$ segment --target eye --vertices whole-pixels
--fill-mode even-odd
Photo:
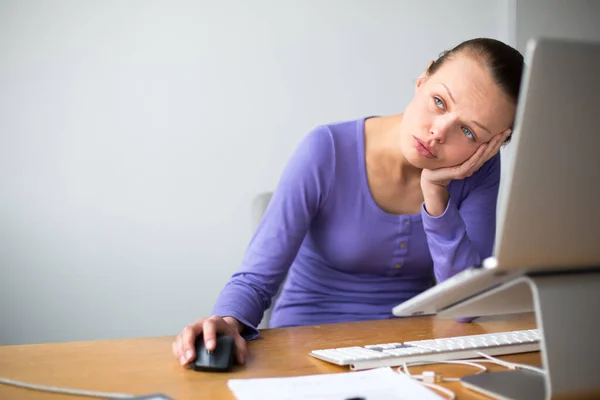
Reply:
[[[470,129],[466,127],[462,127],[461,129],[464,134],[471,140],[475,140],[475,137],[473,133]]]
[[[438,97],[435,96],[433,97],[435,105],[439,108],[443,110],[445,109],[445,106],[442,100]]]

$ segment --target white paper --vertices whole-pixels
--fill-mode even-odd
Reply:
[[[439,400],[443,398],[405,375],[396,373],[389,366],[365,371],[281,378],[237,379],[230,379],[227,384],[238,400],[346,400],[350,399],[379,400]]]

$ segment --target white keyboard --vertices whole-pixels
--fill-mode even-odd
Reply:
[[[477,352],[482,352],[491,356],[539,351],[540,334],[538,329],[515,331],[426,340],[370,345],[362,347],[349,347],[314,350],[309,353],[313,357],[335,364],[344,366],[349,365],[352,370],[359,370],[379,367],[400,365],[405,362],[432,361],[438,361],[481,357]]]

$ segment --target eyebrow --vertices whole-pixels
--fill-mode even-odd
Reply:
[[[446,90],[447,91],[449,96],[453,103],[457,103],[456,102],[452,94],[452,93],[447,85],[441,82],[440,82]],[[476,121],[472,120],[471,121],[471,122],[487,132],[491,135],[491,131],[481,124]]]

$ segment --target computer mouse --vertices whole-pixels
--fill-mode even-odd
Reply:
[[[190,363],[191,368],[197,371],[218,372],[226,372],[230,370],[235,363],[236,350],[235,341],[231,336],[218,334],[216,338],[216,347],[211,353],[206,349],[203,337],[203,335],[199,335],[195,341],[195,346],[196,356]]]

